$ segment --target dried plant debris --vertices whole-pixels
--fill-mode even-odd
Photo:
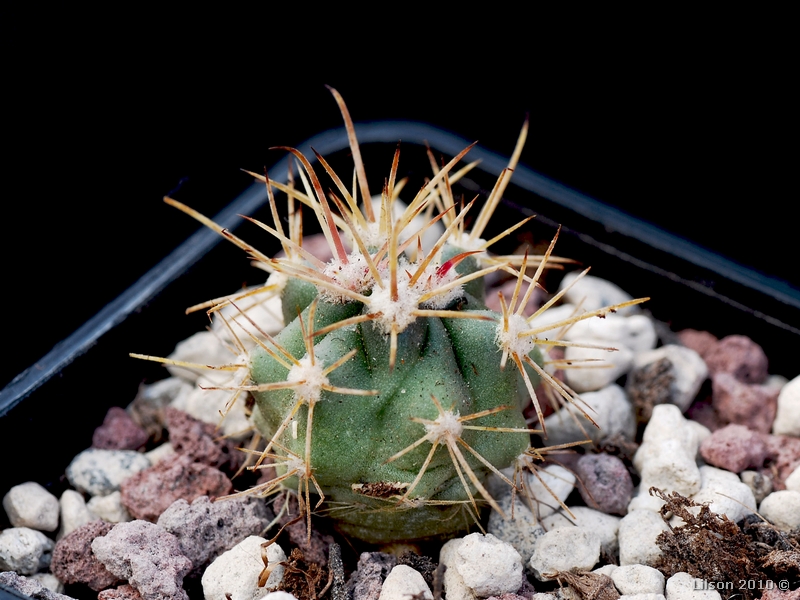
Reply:
[[[283,579],[278,589],[292,594],[299,600],[315,600],[321,597],[323,592],[327,592],[329,586],[333,583],[332,578],[333,573],[315,563],[306,561],[302,551],[297,548],[293,548],[287,560],[284,564],[285,570]]]
[[[760,554],[764,570],[774,579],[779,578],[800,583],[800,529],[796,529],[790,532],[784,532],[765,522],[758,515],[750,514],[742,522],[742,529],[753,541],[754,546]]]
[[[556,578],[560,584],[567,583],[575,590],[582,600],[616,600],[620,598],[620,594],[609,576],[600,573],[582,572],[575,573],[566,571],[557,573]]]
[[[716,584],[735,585],[743,581],[748,582],[748,586],[738,587],[734,590],[746,600],[752,600],[780,580],[788,580],[791,589],[795,589],[799,584],[800,542],[797,531],[789,535],[781,533],[768,523],[762,522],[757,524],[751,519],[743,520],[743,529],[723,515],[712,512],[705,504],[698,504],[676,492],[668,493],[650,487],[650,493],[666,502],[660,512],[669,529],[658,536],[657,542],[663,554],[655,565],[667,578],[679,572],[685,572],[696,578]],[[670,514],[683,520],[684,524],[676,527],[669,524]]]

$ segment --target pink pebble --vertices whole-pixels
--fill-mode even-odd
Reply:
[[[187,455],[194,461],[233,473],[237,470],[245,458],[245,454],[236,450],[236,443],[229,439],[221,437],[219,430],[212,424],[201,421],[180,410],[168,406],[165,412],[165,417],[169,434],[169,440],[176,453]]]
[[[118,577],[108,571],[104,565],[98,560],[91,551],[91,545],[94,539],[105,535],[112,529],[113,524],[97,520],[86,524],[76,529],[57,542],[53,551],[51,565],[51,572],[62,582],[66,584],[84,584],[95,591],[100,591],[113,585],[119,581]]]
[[[633,492],[633,485],[631,476],[622,460],[615,456],[604,453],[600,454],[586,454],[577,461],[576,474],[580,483],[579,490],[581,495],[588,506],[605,513],[612,514],[625,514]]]
[[[781,435],[763,435],[762,438],[767,447],[771,457],[770,463],[771,471],[774,475],[773,486],[775,490],[781,490],[785,489],[785,480],[796,468],[800,466],[800,438]]]
[[[122,502],[134,518],[154,522],[176,500],[183,499],[189,502],[201,496],[217,497],[229,494],[232,490],[232,483],[226,475],[214,467],[194,462],[187,455],[179,455],[161,461],[152,467],[139,472],[124,481],[120,487]]]
[[[146,444],[149,436],[146,431],[137,424],[123,408],[114,406],[109,409],[101,426],[95,429],[92,439],[92,447],[100,449],[123,450],[137,450]]]
[[[769,456],[769,451],[761,435],[741,425],[731,424],[716,431],[702,442],[700,446],[700,453],[704,460],[712,465],[735,473],[739,473],[748,468],[760,468]]]
[[[686,329],[681,331],[677,334],[679,339],[682,344],[696,351],[700,356],[704,358],[706,354],[712,350],[718,344],[718,338],[709,332],[690,329]]]
[[[717,373],[729,373],[742,382],[753,384],[763,383],[768,375],[768,359],[762,348],[748,337],[740,335],[730,335],[722,339],[704,355],[702,355],[712,376]]]
[[[780,390],[760,385],[745,383],[735,378],[732,374],[721,372],[715,374],[712,378],[712,404],[722,422],[744,425],[752,430],[767,433],[771,431],[777,408],[777,397]]]

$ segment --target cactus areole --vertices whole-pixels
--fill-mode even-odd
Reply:
[[[316,156],[334,184],[327,195],[310,161],[297,150],[285,147],[297,160],[303,190],[252,174],[266,185],[274,224],[254,222],[281,241],[284,257],[269,258],[202,215],[171,199],[166,200],[243,248],[272,275],[260,292],[267,297],[279,293],[286,327],[273,337],[260,329],[242,310],[233,320],[257,342],[252,352],[236,341],[241,358],[225,370],[245,369],[230,387],[233,401],[249,392],[256,398],[251,418],[265,440],[251,469],[274,465],[278,476],[248,492],[266,494],[288,489],[294,493],[311,529],[310,513],[329,515],[346,534],[375,543],[443,537],[479,521],[482,508],[488,505],[504,514],[484,484],[491,473],[519,492],[525,491],[523,471],[542,455],[532,444],[523,410],[532,405],[542,423],[542,411],[534,389],[541,380],[552,387],[551,402],[569,403],[574,395],[546,371],[540,342],[532,320],[561,296],[565,289],[527,318],[524,309],[552,253],[555,238],[543,256],[493,256],[487,249],[527,221],[515,224],[488,242],[481,237],[507,185],[526,135],[526,122],[510,162],[467,230],[465,220],[475,201],[459,208],[449,187],[473,165],[454,170],[470,147],[437,170],[406,207],[400,208],[396,183],[399,148],[379,201],[372,200],[352,122],[340,95],[332,89],[347,125],[358,184],[350,192],[322,156]],[[325,262],[303,248],[299,204],[309,206],[320,224],[333,257]],[[517,282],[510,299],[499,294],[501,313],[486,309],[484,276],[500,270],[513,275]],[[547,331],[614,310],[617,305],[549,324]],[[288,233],[277,213],[274,190],[287,194]],[[237,303],[238,295],[219,301],[212,310]]]

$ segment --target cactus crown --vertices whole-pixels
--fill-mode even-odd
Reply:
[[[536,390],[540,380],[551,386],[551,403],[573,402],[575,394],[552,376],[531,321],[559,299],[563,290],[528,318],[523,312],[545,267],[560,260],[552,256],[555,238],[543,256],[492,256],[488,251],[493,244],[526,223],[527,218],[489,241],[481,238],[516,165],[528,129],[525,122],[512,158],[468,230],[464,223],[476,200],[458,207],[449,187],[477,163],[455,170],[471,145],[435,172],[406,207],[399,211],[398,149],[378,202],[373,206],[352,121],[339,94],[332,89],[347,125],[358,184],[350,191],[321,155],[316,157],[336,188],[326,194],[310,161],[294,148],[283,148],[297,158],[302,189],[251,174],[266,185],[274,223],[255,223],[281,241],[284,257],[270,258],[200,214],[173,199],[164,199],[204,223],[249,253],[271,275],[268,284],[254,293],[280,294],[286,327],[274,336],[263,330],[242,309],[229,321],[245,329],[256,344],[252,352],[234,335],[240,356],[235,365],[241,372],[229,386],[234,399],[248,392],[257,400],[251,418],[266,441],[249,468],[277,467],[277,477],[245,493],[270,493],[281,488],[293,488],[307,516],[327,502],[327,511],[346,533],[374,542],[442,536],[463,527],[462,512],[478,522],[482,503],[503,512],[484,484],[491,472],[517,492],[522,486],[521,469],[532,467],[541,454],[531,446],[531,432],[522,411],[532,403],[541,423],[544,419]],[[332,257],[326,261],[303,248],[299,204],[310,207],[320,224]],[[483,277],[500,269],[516,276],[516,287],[508,300],[500,293],[501,313],[489,311],[484,303]],[[289,206],[288,233],[279,219],[273,190],[286,193]],[[548,330],[616,309],[611,307],[546,326]],[[244,292],[218,301],[209,312],[231,305],[237,309]],[[422,238],[437,227],[441,230],[429,246],[423,247]],[[320,498],[312,508],[312,494]]]

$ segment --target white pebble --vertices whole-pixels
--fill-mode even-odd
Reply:
[[[3,507],[13,527],[25,527],[42,531],[53,531],[58,527],[59,517],[59,506],[58,499],[38,483],[32,481],[13,486],[3,498]]]
[[[464,582],[479,598],[516,592],[523,583],[523,569],[521,556],[512,546],[490,534],[473,533],[464,537],[462,543],[455,549],[454,566],[462,577]]]
[[[692,496],[700,490],[701,478],[696,461],[697,453],[702,433],[707,430],[699,425],[695,427],[682,414],[681,409],[672,404],[661,404],[654,407],[651,418],[643,434],[643,441],[633,458],[633,464],[641,475],[640,496],[644,495],[653,486],[666,491],[674,491],[688,497]]]
[[[635,494],[629,503],[627,509],[627,513],[640,510],[646,510],[654,512],[658,512],[665,503],[661,499],[656,496],[650,495],[649,488],[645,488],[640,485],[636,490]]]
[[[543,468],[537,469],[535,473],[526,473],[526,489],[521,493],[527,495],[540,520],[560,509],[561,505],[572,492],[575,486],[576,480],[575,474],[560,465],[552,464]]]
[[[778,396],[776,415],[773,424],[772,432],[777,435],[787,435],[800,437],[800,375],[784,385]]]
[[[124,450],[110,450],[90,448],[82,452],[75,457],[66,469],[66,476],[72,486],[78,490],[93,496],[109,494],[120,489],[121,482],[134,474],[150,467],[150,461],[142,454],[134,451]]]
[[[269,592],[274,591],[283,579],[284,567],[278,563],[286,560],[286,555],[280,546],[274,543],[267,547],[268,565],[274,568],[262,588],[258,586],[258,580],[265,566],[261,556],[262,544],[267,540],[258,536],[250,536],[215,559],[206,569],[201,580],[205,600],[258,600]]]
[[[579,393],[599,390],[611,384],[629,371],[633,362],[633,351],[622,344],[614,344],[614,351],[582,346],[569,346],[565,348],[564,358],[571,366],[564,371],[566,381],[572,389]],[[597,341],[590,338],[581,338],[572,342],[589,345],[598,345]]]
[[[590,571],[595,574],[605,575],[610,577],[614,570],[618,569],[618,565],[608,564]]]
[[[618,531],[621,517],[607,514],[585,506],[568,507],[574,518],[570,517],[563,509],[543,519],[542,524],[545,529],[549,530],[561,527],[580,527],[592,531],[599,537],[601,544],[601,549],[610,555],[616,555],[618,551]]]
[[[112,523],[128,522],[134,520],[122,503],[120,490],[104,496],[93,496],[87,503],[87,508],[93,513],[103,520]]]
[[[231,390],[205,389],[217,385],[205,376],[198,378],[196,387],[178,402],[173,402],[171,406],[187,413],[194,418],[219,427],[222,434],[232,439],[241,440],[251,434],[250,428],[251,424],[247,418],[244,400],[240,397],[228,411],[226,407],[231,398]],[[221,416],[222,411],[225,415],[224,420]]]
[[[379,596],[379,600],[407,600],[410,598],[424,598],[427,600],[433,600],[433,594],[421,574],[414,569],[406,565],[396,565],[385,579]]]
[[[65,590],[65,585],[50,573],[42,572],[44,573],[38,573],[32,574],[29,578],[37,582],[45,588],[51,591],[59,594],[63,594]]]
[[[665,577],[661,572],[654,568],[644,565],[627,565],[616,568],[610,576],[620,593],[625,595],[636,594],[664,594],[665,588]]]
[[[648,490],[652,486],[667,491],[675,491],[687,497],[694,495],[700,490],[701,482],[700,472],[694,459],[686,454],[686,448],[677,440],[666,440],[657,445],[642,445],[635,456],[641,466],[639,470],[641,477],[641,490]]]
[[[564,303],[550,308],[539,315],[529,322],[531,329],[538,329],[552,324],[555,325],[576,315],[587,312],[571,304]],[[563,329],[565,325],[559,325],[553,329],[543,330],[537,333],[537,337],[546,339],[555,338],[562,339],[564,334]]]
[[[758,512],[766,519],[783,531],[788,531],[795,528],[800,527],[800,491],[786,490],[781,490],[770,493],[761,503]]]
[[[233,346],[234,342],[231,330],[242,344],[249,350],[257,344],[248,331],[260,338],[259,329],[270,335],[277,335],[284,327],[280,290],[273,291],[253,295],[235,301],[236,307],[231,304],[225,306],[214,314],[211,328],[218,338]],[[279,279],[285,281],[287,276],[279,273],[273,273],[268,280],[268,284],[276,283]],[[252,286],[241,290],[242,293],[253,290],[260,286]]]
[[[593,317],[576,322],[565,334],[564,339],[571,341],[576,340],[593,340],[597,343],[605,343],[612,346],[622,345],[636,353],[644,352],[655,348],[658,339],[654,324],[651,319],[643,315],[624,316],[616,314],[610,314],[603,318]]]
[[[293,594],[283,591],[274,591],[276,592],[271,592],[264,596],[262,600],[298,600]]]
[[[650,420],[643,433],[643,443],[657,442],[665,440],[677,439],[685,446],[687,455],[696,457],[700,442],[706,435],[710,435],[709,430],[697,422],[686,419],[678,407],[671,404],[663,404],[654,406]]]
[[[0,532],[0,571],[13,571],[21,575],[31,575],[49,567],[52,551],[55,545],[53,541],[46,536],[42,532],[25,527],[11,527]]]
[[[586,275],[578,281],[568,290],[564,296],[565,301],[576,305],[580,304],[583,309],[590,311],[625,302],[634,298],[615,284],[603,279],[589,275]],[[560,291],[570,285],[578,276],[579,272],[572,272],[565,275],[559,287]],[[642,310],[638,304],[616,311],[621,315],[629,315],[638,313]]]
[[[708,369],[705,362],[696,351],[684,346],[670,344],[645,352],[635,355],[633,367],[638,369],[666,358],[671,363],[670,373],[673,379],[670,385],[670,403],[677,405],[683,413],[687,410],[697,395],[702,385],[708,376]]]
[[[533,555],[530,560],[530,567],[535,577],[541,581],[551,579],[558,571],[590,571],[599,560],[601,544],[600,539],[594,532],[580,527],[561,527],[547,532],[540,540]]]
[[[66,535],[85,524],[99,519],[99,517],[91,512],[87,505],[83,495],[76,491],[68,489],[63,492],[59,500],[61,520],[61,525],[56,539],[59,540]]]
[[[459,572],[455,567],[456,555],[456,551],[463,541],[463,538],[456,538],[450,540],[443,545],[440,551],[439,561],[445,568],[443,579],[443,584],[445,595],[448,600],[475,600],[476,596],[472,589],[467,586]]]
[[[647,593],[645,594],[626,594],[620,595],[619,600],[666,600],[664,593],[660,594]]]
[[[659,513],[648,510],[634,510],[623,517],[619,524],[619,562],[621,566],[635,564],[641,564],[652,566],[662,553],[656,542],[657,536],[668,528]]]
[[[232,363],[236,357],[229,349],[225,347],[216,334],[209,331],[201,331],[178,343],[168,358],[172,360],[203,365],[212,365],[217,366]],[[200,375],[207,375],[211,370],[202,368],[190,368],[168,365],[167,369],[172,376],[181,378],[190,383],[196,383]],[[229,376],[229,372],[219,371]]]
[[[188,382],[181,378],[177,377],[168,377],[168,378],[146,385],[141,385],[137,396],[137,400],[142,401],[156,409],[162,409],[173,402],[179,401],[193,389],[193,384]]]
[[[546,417],[544,422],[547,433],[547,444],[554,445],[584,440],[588,438],[597,443],[603,438],[619,434],[631,441],[636,434],[636,424],[634,410],[623,389],[619,385],[613,384],[600,390],[581,394],[579,404],[600,427],[597,427],[587,420],[576,406],[569,404],[557,412]],[[584,403],[592,408],[585,408]]]
[[[734,523],[756,510],[756,502],[752,490],[734,473],[708,465],[700,466],[701,482],[701,490],[691,498],[698,504],[708,503],[710,511],[720,514],[724,514]]]
[[[785,480],[785,486],[787,490],[800,492],[800,466],[798,466],[792,472]]]
[[[679,572],[668,579],[665,586],[665,594],[666,600],[721,600],[720,592],[712,589],[704,589],[708,586],[705,581],[701,579],[696,579],[687,573],[683,572]]]

